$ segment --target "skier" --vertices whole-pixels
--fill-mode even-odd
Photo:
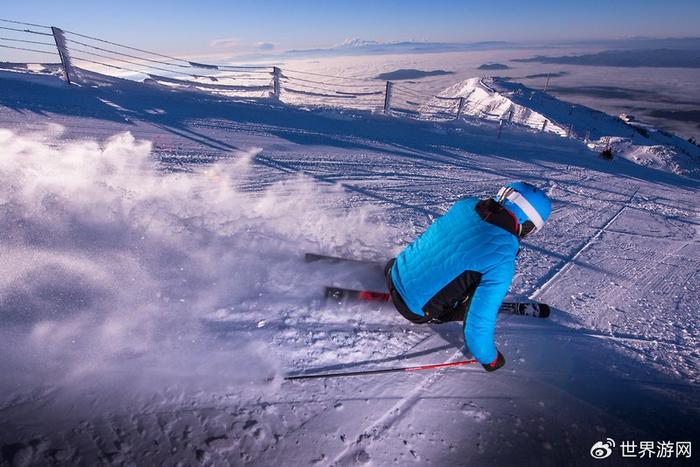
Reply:
[[[505,365],[505,357],[495,348],[494,335],[498,309],[508,291],[515,272],[515,263],[519,248],[519,240],[541,229],[551,212],[551,202],[543,191],[528,183],[515,181],[501,188],[496,199],[465,198],[457,202],[399,255],[387,263],[385,273],[392,302],[398,311],[407,319],[415,323],[438,323],[462,320],[466,344],[476,359],[490,372]]]

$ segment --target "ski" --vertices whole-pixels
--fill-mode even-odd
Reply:
[[[346,262],[347,263],[366,264],[371,265],[384,266],[384,262],[375,260],[355,258],[339,257],[328,255],[312,253],[305,253],[304,258],[305,262],[313,262],[336,263]]]
[[[324,294],[325,298],[340,302],[345,301],[355,301],[386,302],[390,301],[390,293],[364,290],[358,290],[336,287],[326,287]],[[503,302],[499,309],[499,313],[512,314],[542,318],[547,318],[550,314],[550,308],[547,304],[536,302]]]
[[[512,314],[542,318],[547,318],[550,314],[550,306],[546,304],[538,302],[503,302],[499,309],[499,313]]]
[[[346,300],[355,301],[367,301],[388,302],[390,299],[390,294],[386,292],[381,292],[362,290],[357,290],[335,287],[325,287],[325,298],[340,301]]]

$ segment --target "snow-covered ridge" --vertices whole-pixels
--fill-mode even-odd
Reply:
[[[429,115],[434,107],[444,106],[445,99],[465,98],[461,115],[477,119],[525,126],[531,129],[579,139],[585,142],[593,150],[600,151],[607,145],[611,146],[614,153],[638,164],[697,178],[700,174],[700,148],[681,138],[648,125],[628,123],[617,117],[583,106],[560,100],[546,93],[503,78],[476,78],[465,80],[447,88],[421,107],[422,114]]]
[[[505,121],[557,134],[563,136],[567,135],[566,128],[553,122],[545,116],[523,103],[519,103],[513,98],[514,96],[496,87],[497,82],[492,79],[475,77],[457,83],[440,93],[433,99],[427,102],[428,105],[438,105],[441,98],[464,98],[465,102],[462,115],[469,115],[481,119],[495,121]]]

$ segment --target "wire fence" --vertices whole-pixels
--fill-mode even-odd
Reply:
[[[134,80],[169,88],[182,88],[238,98],[273,99],[301,107],[333,107],[377,111],[386,114],[424,120],[455,120],[467,115],[476,115],[488,119],[495,119],[487,111],[465,97],[450,97],[428,94],[422,89],[413,87],[408,83],[397,83],[362,77],[346,76],[291,69],[281,69],[275,66],[216,64],[201,63],[50,26],[4,19],[0,19],[0,48],[15,50],[28,55],[31,60],[23,64],[0,63],[0,68],[15,65],[21,68],[29,63],[42,64],[46,72],[56,73],[59,69],[69,83],[92,79],[105,75]]]
[[[343,107],[365,109],[382,108],[385,98],[384,83],[369,79],[310,72],[291,69],[283,69],[280,78],[282,97],[284,101],[292,104],[304,106],[320,106]]]
[[[0,48],[16,51],[26,52],[34,59],[31,63],[41,64],[53,59],[56,65],[59,58],[58,52],[52,33],[51,27],[32,23],[26,23],[9,20],[0,20]]]
[[[185,88],[234,97],[267,98],[271,97],[292,105],[314,107],[335,107],[382,111],[388,114],[409,116],[415,118],[433,118],[453,119],[457,117],[458,97],[445,103],[432,103],[435,97],[403,84],[399,85],[369,78],[345,76],[292,69],[281,70],[277,67],[254,65],[229,65],[201,63],[50,26],[4,19],[0,19],[0,47],[29,53],[32,62],[40,64],[52,59],[62,65],[65,77],[69,82],[89,78],[91,72],[146,82],[172,88]]]
[[[138,79],[168,87],[195,89],[222,95],[255,98],[267,97],[272,84],[272,71],[270,67],[254,66],[219,65],[200,63],[142,49],[71,31],[63,31],[67,50],[71,60],[78,68],[103,73],[116,70],[121,77]]]

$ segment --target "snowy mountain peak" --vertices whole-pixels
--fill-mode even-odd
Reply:
[[[334,45],[334,48],[340,49],[345,48],[350,48],[370,46],[377,45],[380,43],[372,40],[365,40],[358,37],[354,37],[352,38],[348,38],[338,44]]]

